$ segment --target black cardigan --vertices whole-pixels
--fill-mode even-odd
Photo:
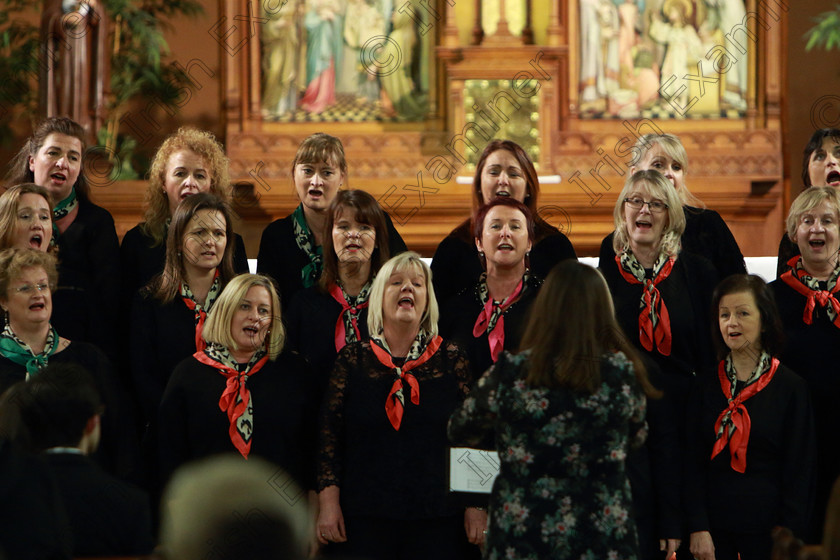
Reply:
[[[131,338],[129,348],[130,367],[135,396],[138,400],[143,425],[156,418],[160,400],[172,372],[177,365],[196,351],[194,311],[188,308],[179,295],[166,305],[147,294],[139,294],[135,296],[131,318]]]
[[[297,245],[294,235],[293,222],[295,218],[291,215],[275,221],[268,225],[262,234],[257,261],[257,271],[274,279],[278,286],[282,308],[287,309],[291,303],[293,295],[303,288],[301,273],[302,269],[310,263],[309,258]],[[392,257],[407,250],[406,246],[400,235],[394,227],[390,216],[385,212],[388,235],[390,256]]]
[[[682,249],[707,258],[715,268],[719,279],[723,279],[732,274],[743,274],[747,273],[743,256],[734,237],[725,222],[716,211],[685,206],[683,208],[686,219],[686,227],[681,239]],[[601,262],[614,259],[615,254],[613,247],[613,232],[602,241],[599,255]]]
[[[120,287],[119,266],[119,244],[113,219],[108,211],[88,201],[80,199],[76,218],[64,232],[58,236],[59,281],[57,290],[53,292],[53,311],[51,321],[60,335],[72,340],[90,342],[97,345],[113,359],[118,355],[117,322]]]
[[[253,414],[253,432],[250,456],[260,456],[281,467],[303,488],[312,488],[314,483],[314,454],[317,437],[318,394],[310,368],[297,353],[282,351],[275,361],[269,361],[246,381],[252,396]],[[177,467],[189,461],[220,453],[241,455],[231,441],[229,433],[230,424],[226,412],[219,407],[219,401],[226,387],[226,377],[215,368],[205,364],[190,356],[178,364],[169,381],[159,409],[158,445],[161,480],[165,482]],[[286,479],[267,481],[266,491],[281,491]]]
[[[840,414],[836,408],[840,398],[840,377],[837,373],[837,365],[840,361],[840,330],[829,321],[823,309],[817,304],[811,326],[803,322],[803,313],[807,299],[779,279],[769,284],[773,290],[785,333],[785,346],[780,356],[781,361],[803,378],[810,389],[816,427],[817,449],[817,479],[815,509],[812,518],[811,536],[812,542],[819,542],[825,510],[833,482],[840,476],[840,449],[836,441],[840,426]]]
[[[751,425],[746,455],[746,470],[740,474],[731,467],[731,456],[728,444],[714,459],[710,459],[716,436],[714,426],[719,415],[727,406],[727,400],[721,388],[717,369],[709,370],[697,378],[687,409],[688,427],[685,488],[688,532],[712,530],[713,539],[715,529],[739,533],[762,533],[768,536],[774,526],[783,526],[792,530],[797,536],[805,534],[812,504],[815,469],[815,436],[809,391],[804,380],[781,363],[771,381],[760,391],[742,403],[749,413]]]

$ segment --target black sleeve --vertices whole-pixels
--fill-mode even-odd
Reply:
[[[800,255],[800,252],[798,246],[792,242],[786,232],[781,239],[779,245],[777,264],[776,277],[779,277],[790,268],[787,263],[792,257]]]
[[[607,266],[613,263],[616,255],[613,246],[614,231],[604,238],[601,244],[599,252],[599,259],[598,268],[603,270]]]
[[[541,278],[546,278],[548,274],[555,265],[564,260],[569,259],[578,259],[573,246],[567,237],[563,234],[559,232],[544,238],[534,245],[531,252],[530,261],[530,267],[533,272]]]
[[[134,299],[131,315],[131,332],[129,348],[129,357],[130,371],[134,393],[140,407],[140,412],[144,425],[156,417],[158,406],[165,387],[165,381],[167,372],[163,372],[156,346],[154,335],[157,329],[155,309],[157,302],[152,297],[138,294]]]
[[[117,345],[117,322],[119,307],[115,304],[120,301],[120,249],[113,218],[106,210],[100,208],[101,213],[99,222],[90,236],[87,252],[87,261],[90,265],[91,283],[92,292],[89,296],[94,308],[89,316],[90,323],[88,329],[92,341],[114,359],[120,354]]]
[[[100,460],[100,464],[108,471],[118,476],[124,476],[133,469],[137,453],[134,444],[136,437],[134,411],[127,390],[116,373],[109,359],[94,345],[79,343],[70,343],[76,345],[83,345],[89,355],[86,366],[94,378],[101,395],[105,410],[102,423],[102,444],[96,454]]]
[[[306,317],[306,311],[307,305],[303,291],[300,291],[293,296],[287,310],[283,314],[283,320],[286,330],[286,336],[285,347],[292,351],[300,352],[301,342],[300,336]]]
[[[383,211],[385,217],[388,235],[390,258],[408,250],[406,245],[400,234],[396,229],[389,214]]]
[[[280,219],[268,225],[265,229],[262,234],[258,252],[257,263],[257,271],[261,274],[267,275],[273,279],[279,287],[282,275],[283,265],[279,258],[279,252],[276,246],[279,243],[278,238],[281,228]]]
[[[651,460],[651,473],[657,513],[657,537],[661,539],[678,539],[681,535],[681,502],[680,493],[682,464],[681,466],[680,455],[679,411],[674,396],[674,389],[668,386],[664,375],[654,360],[643,356],[649,379],[654,386],[663,391],[662,399],[649,399],[646,417],[649,428],[647,445]]]
[[[248,264],[248,259],[243,238],[238,234],[234,234],[235,242],[233,258],[233,265],[235,273],[238,274],[246,273],[250,272]]]
[[[713,237],[711,241],[714,258],[713,264],[718,271],[720,280],[734,274],[747,274],[743,255],[731,231],[721,216],[716,212],[711,210],[704,213],[706,217],[704,227]]]
[[[719,281],[719,272],[708,259],[702,256],[686,252],[682,252],[679,258],[684,258],[688,262],[686,269],[688,284],[695,316],[697,322],[696,331],[702,337],[697,343],[700,360],[694,366],[697,371],[708,368],[713,368],[717,365],[712,339],[711,308],[714,290]]]
[[[810,395],[806,383],[799,376],[791,375],[791,396],[785,414],[785,428],[783,448],[785,452],[783,471],[782,511],[780,513],[779,524],[792,530],[795,535],[806,535],[813,504],[816,476],[816,439]]]
[[[684,467],[685,477],[683,485],[683,495],[686,524],[688,532],[708,531],[710,526],[706,498],[708,491],[708,472],[711,450],[707,444],[708,438],[703,435],[705,431],[712,430],[713,427],[702,425],[704,393],[706,389],[704,380],[706,376],[695,378],[686,406],[686,435],[683,447]]]
[[[140,277],[138,247],[139,243],[141,242],[138,228],[133,228],[124,235],[120,248],[120,274],[122,295],[121,296],[121,304],[122,308],[126,313],[130,313],[133,297],[139,288],[137,279]]]
[[[436,298],[438,302],[445,302],[454,295],[478,280],[478,275],[471,279],[469,274],[464,274],[464,268],[477,259],[474,245],[472,248],[461,240],[453,236],[448,236],[438,245],[431,264],[433,283]]]
[[[190,459],[188,401],[187,386],[185,381],[190,369],[196,362],[195,358],[191,357],[181,362],[175,369],[163,393],[157,413],[157,420],[158,464],[161,484],[165,485],[176,469]]]

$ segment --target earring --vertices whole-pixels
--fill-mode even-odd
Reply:
[[[478,254],[480,258],[485,258],[485,253],[483,251],[479,251]]]

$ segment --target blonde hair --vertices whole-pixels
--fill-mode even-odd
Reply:
[[[640,137],[635,144],[632,151],[636,154],[631,164],[633,166],[638,166],[641,161],[654,146],[659,146],[666,155],[678,163],[682,169],[685,176],[688,172],[688,158],[687,153],[679,138],[675,135],[667,133],[650,133]],[[683,205],[705,208],[705,204],[690,191],[684,182],[682,188],[677,189],[677,193]]]
[[[789,239],[793,242],[798,225],[802,215],[819,205],[824,201],[828,201],[834,208],[840,220],[840,191],[834,187],[821,186],[819,187],[814,186],[806,189],[801,193],[797,197],[792,204],[786,219],[786,229]]]
[[[641,187],[645,187],[651,197],[661,199],[667,206],[668,220],[664,227],[660,246],[660,250],[670,256],[676,256],[680,250],[680,239],[685,229],[686,221],[681,202],[669,180],[656,170],[641,170],[628,177],[615,205],[614,210],[614,218],[615,232],[613,240],[613,249],[617,255],[629,249],[629,238],[625,218],[625,198]]]
[[[279,355],[283,348],[285,341],[285,331],[281,317],[280,302],[275,288],[272,282],[267,276],[254,274],[242,274],[233,278],[227,285],[208,313],[202,336],[205,341],[219,344],[228,348],[240,350],[233,338],[231,327],[234,314],[251,287],[262,287],[267,290],[272,304],[271,317],[266,342],[269,357],[272,361]]]
[[[0,252],[0,298],[7,298],[9,286],[14,279],[19,277],[24,268],[42,267],[46,273],[51,291],[56,290],[58,280],[57,261],[53,255],[30,248],[9,248]]]
[[[427,303],[421,319],[420,327],[433,337],[438,334],[439,310],[432,283],[432,273],[430,268],[420,257],[416,252],[406,251],[390,259],[382,266],[373,282],[369,298],[368,319],[368,332],[373,336],[379,335],[384,331],[383,306],[385,287],[392,274],[409,270],[423,272],[425,279],[425,284],[427,295]]]
[[[206,161],[209,167],[210,185],[209,193],[213,194],[225,202],[229,202],[230,185],[229,168],[229,161],[224,152],[223,148],[212,133],[189,127],[181,127],[173,134],[167,137],[157,151],[151,165],[145,198],[146,208],[142,230],[154,239],[154,246],[160,245],[166,238],[166,223],[172,217],[167,194],[164,189],[166,170],[170,158],[176,151],[189,150]]]
[[[50,235],[52,235],[53,216],[52,212],[53,204],[49,193],[45,188],[34,183],[24,183],[8,188],[0,197],[0,233],[0,247],[8,248],[13,246],[16,226],[21,197],[26,194],[35,194],[43,197],[49,207],[50,225]],[[54,254],[57,250],[57,244],[51,243],[46,251]]]

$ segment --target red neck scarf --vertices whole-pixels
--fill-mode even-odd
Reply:
[[[200,362],[217,369],[219,373],[226,377],[226,386],[219,401],[219,408],[226,412],[230,423],[229,430],[229,435],[233,444],[243,457],[247,459],[250,452],[253,432],[252,404],[250,391],[247,386],[248,379],[260,370],[267,362],[269,358],[267,353],[258,358],[259,354],[255,354],[256,361],[247,368],[245,372],[241,372],[226,363],[232,361],[226,349],[215,344],[211,344],[203,351],[197,351],[193,356]]]
[[[520,280],[513,292],[500,303],[495,301],[489,294],[489,289],[486,284],[486,274],[482,280],[479,289],[480,298],[486,299],[483,308],[476,320],[473,331],[473,337],[478,338],[486,331],[488,331],[488,340],[492,361],[496,362],[504,347],[504,313],[518,298],[523,290],[524,280]]]
[[[404,411],[403,381],[407,382],[410,388],[410,397],[412,404],[419,405],[419,385],[414,375],[407,372],[428,361],[438,350],[442,342],[442,336],[435,336],[426,346],[425,350],[413,359],[411,355],[416,353],[411,351],[402,367],[396,366],[389,351],[383,347],[378,339],[372,337],[370,341],[372,350],[380,363],[391,369],[395,370],[397,377],[392,386],[387,397],[385,405],[386,414],[395,430],[399,431]]]
[[[840,301],[834,296],[840,289],[840,283],[836,278],[836,271],[829,280],[829,285],[834,277],[834,283],[829,291],[816,289],[818,281],[809,275],[802,265],[802,256],[795,256],[786,263],[792,268],[780,276],[780,279],[794,290],[806,298],[806,303],[803,313],[803,320],[806,325],[812,325],[813,317],[817,303],[826,310],[826,314],[835,326],[840,328]]]
[[[216,269],[212,285],[203,306],[197,303],[194,298],[192,292],[185,282],[181,284],[181,296],[184,303],[188,308],[194,312],[195,324],[195,337],[196,351],[199,352],[205,349],[206,343],[202,337],[203,329],[207,314],[221,291],[220,276],[218,269]]]
[[[360,341],[362,338],[358,325],[358,317],[362,309],[368,307],[369,303],[367,300],[368,290],[368,284],[364,287],[357,298],[354,298],[356,302],[355,305],[351,305],[348,301],[343,289],[338,285],[334,283],[330,288],[329,292],[333,299],[341,305],[342,309],[336,322],[335,333],[334,337],[336,352],[339,352],[347,343]],[[352,329],[352,333],[347,328],[349,325]]]
[[[645,277],[645,270],[631,253],[625,252],[615,257],[619,270],[624,279],[631,284],[643,284],[643,291],[640,305],[639,326],[640,342],[647,351],[653,351],[654,344],[661,355],[669,356],[671,352],[672,337],[669,313],[659,291],[656,286],[667,278],[672,271],[675,261],[675,257],[668,257],[663,261],[664,255],[660,256],[654,266],[654,278],[650,279]]]
[[[746,466],[746,455],[751,426],[749,414],[743,402],[756,394],[766,387],[772,379],[780,363],[778,359],[772,358],[768,369],[759,376],[757,380],[749,384],[733,397],[733,392],[735,384],[729,377],[726,372],[725,360],[720,362],[718,370],[719,381],[724,395],[728,401],[728,406],[720,413],[715,424],[717,439],[714,444],[710,459],[714,459],[728,444],[731,455],[731,468],[737,472],[744,473]]]

